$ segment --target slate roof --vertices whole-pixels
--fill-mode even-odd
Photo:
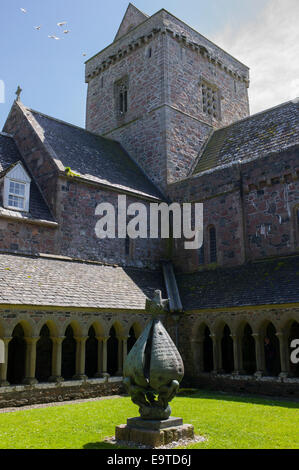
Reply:
[[[34,257],[6,254],[0,254],[0,304],[70,307],[81,307],[105,309],[120,309],[141,310],[145,309],[146,298],[153,299],[154,291],[158,289],[162,291],[162,297],[166,298],[165,290],[162,272],[142,269],[116,267],[84,262],[66,261],[41,257]]]
[[[112,186],[116,188],[132,191],[140,195],[150,196],[156,198],[161,199],[161,193],[142,171],[126,152],[118,142],[97,135],[86,130],[58,120],[29,109],[32,114],[42,129],[45,138],[54,151],[63,168],[70,167],[72,171],[78,174],[85,179]]]
[[[264,156],[269,153],[273,153],[284,150],[299,143],[299,100],[294,100],[236,122],[226,127],[220,129],[213,132],[203,152],[198,161],[193,174],[195,174],[221,165],[252,158]]]
[[[0,194],[0,214],[16,216],[19,214],[20,219],[30,219],[41,220],[49,222],[55,222],[51,214],[51,213],[30,173],[26,164],[18,150],[18,149],[12,137],[0,133],[0,177],[15,164],[20,161],[21,162],[31,178],[29,213],[25,212],[9,210],[4,208],[3,205],[2,194]]]
[[[181,274],[177,275],[177,281],[184,309],[185,310],[248,306],[271,304],[279,304],[299,302],[299,256],[292,257],[253,263],[241,266],[228,268],[221,268],[214,270],[208,270],[190,274]]]

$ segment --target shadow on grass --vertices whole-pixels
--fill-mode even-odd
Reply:
[[[190,394],[180,394],[177,396],[181,398],[196,399],[204,399],[217,400],[237,402],[244,403],[260,405],[273,406],[277,406],[287,408],[292,408],[299,409],[299,400],[295,401],[289,401],[293,398],[282,398],[266,396],[261,396],[246,394],[224,392],[203,390],[198,390],[194,393]]]

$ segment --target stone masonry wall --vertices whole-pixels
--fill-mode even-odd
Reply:
[[[55,240],[56,228],[49,228],[41,225],[15,221],[15,220],[2,218],[4,219],[0,219],[0,251],[5,251],[21,253],[33,254],[41,252],[55,254]]]
[[[245,208],[247,253],[248,259],[253,259],[290,254],[299,251],[298,228],[298,216],[295,209],[299,207],[299,179],[298,156],[299,148],[295,147],[289,150],[247,163],[244,167],[244,204]]]
[[[95,230],[96,224],[100,217],[95,215],[95,209],[99,203],[111,203],[115,209],[116,219],[116,236],[117,234],[117,220],[118,192],[101,189],[91,185],[83,184],[69,179],[59,178],[56,213],[59,225],[56,235],[57,253],[76,258],[98,260],[106,262],[143,267],[153,267],[159,264],[159,260],[165,256],[167,248],[166,240],[152,239],[136,239],[131,242],[133,247],[131,254],[125,255],[126,239],[98,239]],[[148,221],[148,234],[149,232],[149,206],[150,202],[127,195],[127,206],[132,203],[142,202],[147,209]]]

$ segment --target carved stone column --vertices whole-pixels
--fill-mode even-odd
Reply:
[[[7,380],[7,375],[8,355],[8,347],[9,343],[12,338],[13,337],[3,337],[5,338],[0,338],[3,340],[4,344],[4,363],[1,363],[0,366],[0,387],[4,387],[9,385],[9,383]]]
[[[233,341],[233,345],[234,365],[234,369],[233,374],[236,375],[240,375],[244,373],[243,368],[242,346],[242,337],[239,337],[241,336],[234,334],[229,335],[232,337]]]
[[[88,338],[88,336],[82,336],[78,337],[78,336],[73,338],[76,340],[76,373],[73,378],[73,379],[78,380],[83,380],[87,378],[85,374],[85,345]]]
[[[280,352],[280,357],[281,371],[279,375],[279,377],[288,377],[290,370],[289,358],[288,356],[289,350],[288,346],[287,337],[282,331],[276,333],[276,337],[277,336],[279,340]]]
[[[128,353],[127,352],[127,341],[129,338],[129,336],[123,336],[122,339],[122,347],[123,345],[122,352],[123,358],[122,371],[124,368],[124,364]]]
[[[96,375],[94,376],[99,377],[104,377],[108,378],[110,376],[107,372],[107,342],[109,338],[109,336],[105,337],[97,336],[98,344],[98,370]]]
[[[263,336],[259,333],[252,333],[252,335],[255,341],[255,345],[256,365],[257,369],[254,375],[258,377],[265,375],[265,358],[264,347]]]
[[[62,343],[65,338],[65,336],[60,337],[56,337],[52,336],[51,338],[52,342],[52,374],[50,378],[49,377],[49,382],[60,382],[64,381],[63,377],[61,376],[62,358]]]
[[[24,338],[26,342],[26,347],[25,370],[25,377],[23,381],[24,384],[31,384],[29,385],[35,384],[39,381],[35,378],[36,364],[36,347],[37,341],[41,338],[39,337],[24,337]]]

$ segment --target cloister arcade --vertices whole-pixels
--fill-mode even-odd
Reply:
[[[223,320],[215,324],[210,323],[204,320],[198,321],[191,339],[192,355],[194,359],[196,374],[203,373],[268,376],[273,377],[282,376],[299,377],[299,365],[291,362],[291,343],[293,339],[299,339],[299,322],[294,318],[290,318],[278,326],[269,318],[257,323],[251,324],[247,321],[241,320],[237,324],[231,325]]]
[[[124,360],[142,331],[148,318],[136,315],[131,321],[112,320],[104,325],[99,319],[83,324],[79,318],[73,318],[61,325],[57,320],[46,318],[37,325],[28,317],[16,319],[6,331],[0,321],[0,336],[5,346],[6,363],[0,365],[0,382],[1,386],[66,381],[109,376],[122,376]],[[192,329],[192,334],[184,344],[179,332],[179,340],[182,351],[190,350],[193,363],[189,365],[195,376],[201,373],[267,376],[299,377],[299,365],[290,362],[291,350],[290,346],[293,339],[299,339],[299,323],[297,317],[289,317],[278,323],[269,317],[253,322],[240,318],[233,323],[222,317],[219,321],[210,322],[205,318],[198,318]],[[181,332],[184,328],[184,322],[180,324]]]
[[[46,320],[40,328],[36,328],[30,320],[22,319],[13,326],[9,335],[3,335],[4,329],[0,323],[0,337],[3,341],[5,346],[5,355],[7,359],[4,364],[0,364],[0,382],[1,386],[24,384],[33,384],[39,382],[54,382],[111,376],[122,376],[124,360],[142,331],[144,327],[142,322],[135,321],[128,326],[116,321],[111,325],[103,327],[99,321],[95,321],[86,328],[83,328],[78,320],[73,320],[59,329],[56,321]]]

